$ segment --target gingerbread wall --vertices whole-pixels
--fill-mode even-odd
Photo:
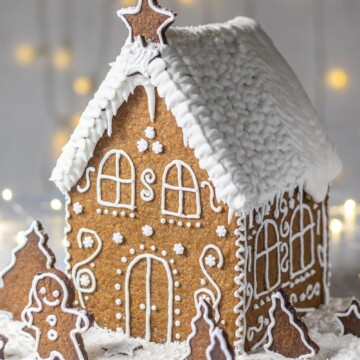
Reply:
[[[268,312],[271,305],[271,293],[281,287],[287,294],[291,303],[296,309],[299,316],[303,316],[305,312],[315,308],[325,302],[328,295],[328,226],[327,199],[321,203],[315,203],[312,198],[300,189],[296,189],[295,191],[278,196],[273,203],[249,214],[243,223],[246,230],[242,233],[244,245],[246,249],[246,263],[244,267],[247,292],[246,297],[246,321],[245,350],[253,349],[264,343],[268,321]]]
[[[192,317],[196,314],[194,303],[194,293],[200,289],[199,295],[204,294],[216,301],[221,298],[219,305],[220,321],[233,341],[236,330],[234,308],[238,302],[233,295],[238,287],[234,282],[235,268],[237,263],[234,231],[237,227],[237,218],[228,224],[228,208],[222,203],[220,214],[213,210],[219,205],[215,200],[212,208],[209,186],[202,188],[201,183],[208,180],[208,174],[200,168],[192,150],[185,147],[182,132],[171,113],[167,111],[164,101],[157,96],[155,122],[151,123],[148,111],[147,95],[142,88],[138,88],[126,104],[121,107],[113,121],[113,133],[110,138],[106,135],[98,142],[87,171],[70,193],[71,203],[68,207],[71,230],[67,235],[70,267],[68,271],[78,284],[82,282],[79,300],[94,313],[98,325],[116,330],[119,326],[133,336],[140,336],[156,342],[165,342],[170,334],[171,340],[184,341],[191,331],[190,325]],[[162,178],[166,168],[173,160],[181,160],[191,167],[196,177],[199,188],[201,211],[200,219],[189,219],[161,214]],[[105,176],[101,182],[101,198],[103,202],[119,202],[117,184],[112,180],[116,173],[116,163],[120,164],[122,180],[129,180],[135,170],[135,210],[100,205],[97,200],[97,184],[100,162],[110,150],[124,150],[134,163],[134,170],[124,154],[111,156],[103,166]],[[179,192],[171,187],[179,183],[178,173],[176,165],[169,170],[166,183],[170,186],[166,189],[166,210],[175,212],[179,210],[179,201],[183,204],[185,215],[197,214],[196,192],[183,191],[183,201],[179,200]],[[132,187],[130,182],[120,183],[121,201],[131,207]],[[183,187],[194,189],[194,183],[189,171],[181,166]],[[149,126],[154,127],[156,135],[154,139],[147,139],[143,131]],[[142,139],[148,141],[148,149],[143,152],[139,151],[137,142]],[[156,177],[152,183],[152,174],[148,172],[146,187],[141,179],[144,171],[152,169]],[[156,154],[152,148],[157,141],[163,145],[163,152]],[[153,228],[153,236],[145,236],[142,229],[147,225]],[[174,250],[174,244],[180,244],[184,247],[184,254],[177,245],[178,255]],[[203,271],[200,264],[200,258],[203,253]],[[127,306],[132,318],[127,318]],[[156,143],[155,151],[161,147]],[[144,232],[150,234],[148,227]]]

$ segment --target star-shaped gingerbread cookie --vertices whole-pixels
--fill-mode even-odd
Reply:
[[[360,304],[357,300],[353,300],[349,308],[343,312],[340,312],[335,314],[341,327],[341,335],[351,334],[357,337],[360,337]]]
[[[132,42],[139,36],[146,41],[151,41],[157,43],[166,44],[165,31],[174,23],[176,15],[171,11],[165,9],[159,6],[157,0],[139,0],[138,4],[135,8],[123,9],[118,12],[118,16],[122,19],[128,28],[130,33],[129,37]]]

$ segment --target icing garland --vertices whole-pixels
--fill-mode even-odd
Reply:
[[[146,335],[145,337],[147,341],[151,341],[151,329],[150,325],[151,307],[151,272],[152,268],[151,264],[153,260],[161,262],[164,266],[167,274],[168,282],[168,316],[167,339],[167,343],[170,343],[172,339],[173,317],[173,301],[174,297],[173,290],[173,280],[171,270],[169,265],[166,260],[163,259],[152,254],[143,254],[136,257],[129,265],[127,269],[125,281],[125,288],[126,310],[126,333],[129,338],[131,335],[131,329],[130,294],[130,279],[133,267],[141,260],[146,259],[147,263],[146,280]]]
[[[77,238],[78,245],[81,250],[83,247],[83,243],[82,239],[84,234],[88,233],[95,237],[97,243],[97,247],[93,254],[86,259],[82,261],[75,264],[72,270],[72,277],[75,287],[78,292],[79,298],[80,303],[82,307],[86,307],[83,296],[83,294],[90,294],[95,291],[97,286],[97,282],[94,274],[92,270],[88,269],[79,269],[82,267],[90,263],[98,256],[102,249],[102,241],[99,236],[95,231],[84,228],[81,228],[78,233]],[[84,283],[84,279],[82,285],[81,279],[84,275],[89,277],[89,282]],[[87,287],[91,284],[90,288]]]
[[[86,170],[86,175],[85,173],[86,179],[86,184],[82,189],[79,184],[77,187],[77,191],[80,193],[85,193],[89,190],[91,185],[90,174],[91,173],[95,172],[95,168],[93,167],[88,167]]]
[[[141,199],[147,202],[151,202],[154,198],[155,195],[153,190],[150,185],[153,184],[156,180],[156,176],[153,170],[151,169],[147,169],[143,171],[141,176],[141,180],[143,184],[146,188],[146,191],[144,188],[140,193]]]
[[[205,187],[208,187],[210,192],[210,205],[213,211],[217,213],[219,213],[222,211],[222,207],[220,206],[215,207],[214,201],[215,195],[214,190],[212,186],[209,181],[204,181],[201,183],[201,187],[205,189]]]
[[[219,259],[218,261],[217,268],[220,269],[223,267],[224,261],[223,254],[218,246],[211,244],[205,246],[200,257],[199,262],[202,272],[209,282],[215,289],[217,293],[216,298],[213,291],[206,288],[202,288],[195,291],[194,296],[195,304],[197,307],[199,300],[199,295],[204,293],[209,295],[211,300],[212,304],[211,304],[215,312],[214,318],[216,322],[220,319],[220,315],[218,307],[222,296],[220,288],[217,284],[209,274],[206,269],[206,265],[211,266],[209,267],[215,266],[215,259],[213,255],[211,259],[205,257],[206,253],[210,250],[215,250],[217,254]],[[204,257],[206,259],[204,264]]]

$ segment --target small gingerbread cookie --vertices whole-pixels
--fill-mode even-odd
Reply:
[[[72,307],[75,296],[75,288],[71,281],[67,278],[65,274],[58,270],[53,270],[40,274],[34,277],[29,298],[30,302],[23,312],[22,315],[23,322],[36,333],[36,356],[40,359],[71,359],[88,360],[81,334],[90,328],[93,324],[93,316],[84,309]]]
[[[28,296],[34,276],[40,272],[44,272],[54,267],[55,261],[55,257],[51,250],[47,247],[48,238],[40,222],[35,221],[25,235],[24,241],[17,247],[13,250],[10,264],[4,270],[0,272],[0,310],[5,313],[12,314],[14,320],[21,320],[21,314],[27,303]]]
[[[360,338],[360,304],[355,298],[352,302],[349,308],[343,312],[336,313],[335,315],[337,320],[340,325],[341,329],[341,336],[349,334],[353,335]]]
[[[206,355],[208,360],[231,360],[235,359],[235,355],[233,350],[230,345],[227,333],[223,330],[218,327],[216,327],[211,335],[211,343],[206,351]]]
[[[5,358],[5,349],[6,345],[8,342],[8,338],[7,338],[4,336],[0,334],[0,360],[4,360]]]
[[[272,305],[269,311],[270,323],[267,330],[268,340],[264,347],[267,352],[275,352],[288,358],[299,359],[308,359],[318,353],[320,349],[316,343],[312,341],[308,334],[308,329],[304,323],[299,319],[297,317],[296,312],[290,303],[286,294],[282,289],[271,296]]]

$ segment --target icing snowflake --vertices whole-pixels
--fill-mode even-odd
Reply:
[[[216,264],[216,259],[213,255],[209,255],[205,258],[205,262],[207,266],[214,267]]]
[[[216,232],[219,237],[225,237],[227,234],[227,230],[225,226],[221,225],[217,227]]]
[[[84,287],[88,287],[89,286],[91,281],[90,282],[90,277],[87,275],[82,275],[80,278],[80,285]]]
[[[145,135],[148,139],[153,140],[155,138],[156,134],[155,135],[155,130],[152,126],[148,126],[145,130]]]
[[[153,233],[153,229],[150,225],[146,225],[142,227],[142,231],[143,235],[148,236],[146,237],[150,237],[152,236],[154,232]]]
[[[93,247],[94,243],[94,241],[92,237],[90,236],[86,236],[83,241],[83,244],[85,248],[89,248],[88,249]]]
[[[143,139],[142,139],[137,142],[137,147],[139,152],[143,152],[147,151],[149,145],[147,141]]]
[[[163,151],[163,145],[159,142],[157,141],[152,144],[152,149],[155,154],[161,154]]]
[[[179,243],[178,243],[176,244],[175,244],[173,249],[176,254],[178,255],[182,255],[184,254],[184,250],[185,250],[183,245]]]
[[[113,238],[112,238],[115,243],[118,244],[122,244],[124,239],[123,235],[119,232],[113,234]]]
[[[83,206],[78,202],[76,202],[73,206],[73,211],[76,212],[74,213],[78,215],[82,213],[83,211]]]

